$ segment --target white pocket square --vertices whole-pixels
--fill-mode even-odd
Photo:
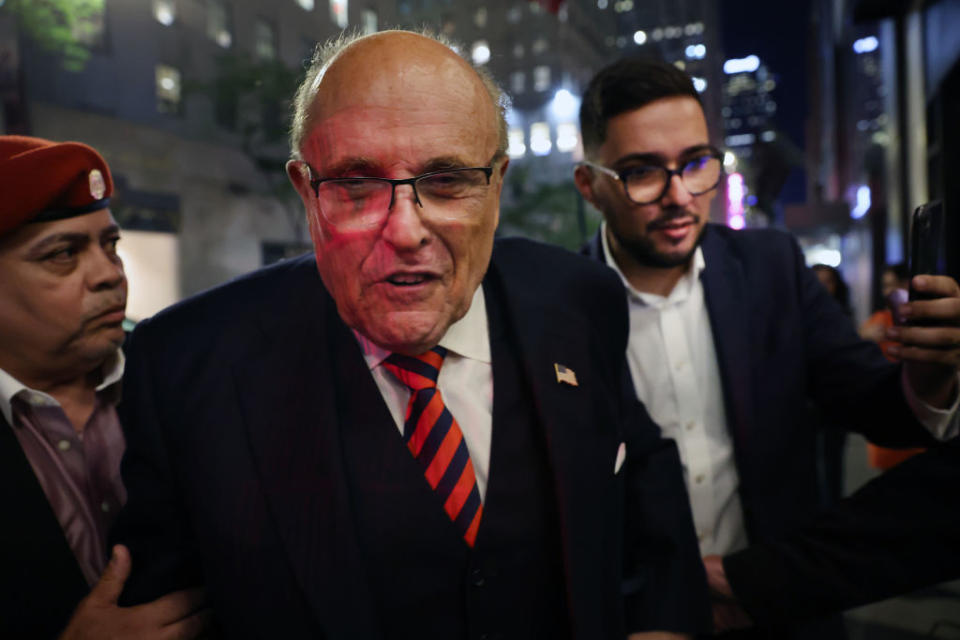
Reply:
[[[620,470],[625,460],[626,456],[626,451],[625,442],[621,442],[618,448],[615,461],[614,470],[614,475],[616,475]]]

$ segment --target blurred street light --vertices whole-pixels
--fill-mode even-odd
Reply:
[[[874,35],[856,40],[853,44],[853,51],[858,54],[866,53],[874,51],[879,47],[879,41]]]
[[[760,65],[760,59],[755,55],[751,55],[744,58],[738,59],[730,59],[725,62],[723,66],[724,72],[729,75],[739,73],[756,71]]]

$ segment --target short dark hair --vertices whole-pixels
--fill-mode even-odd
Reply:
[[[585,91],[580,110],[580,126],[584,148],[589,154],[605,142],[607,122],[612,118],[622,113],[640,108],[656,100],[675,96],[692,97],[702,106],[700,97],[688,75],[673,65],[660,60],[649,58],[625,58],[605,67],[592,78]]]

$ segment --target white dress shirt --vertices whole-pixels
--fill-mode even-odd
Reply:
[[[492,433],[493,379],[491,354],[485,300],[482,287],[478,287],[473,297],[470,308],[464,317],[450,326],[439,344],[448,350],[439,374],[437,385],[445,404],[460,426],[474,470],[481,502],[485,499],[489,471]],[[399,431],[403,434],[404,418],[411,391],[381,364],[391,354],[354,331],[372,375]]]
[[[724,554],[744,548],[747,543],[739,492],[739,479],[734,459],[733,443],[727,427],[724,401],[714,342],[700,275],[705,265],[701,248],[696,249],[691,267],[667,297],[640,292],[630,285],[612,258],[604,224],[601,233],[605,262],[620,275],[627,290],[630,324],[627,358],[636,393],[666,437],[676,440],[702,555]]]
[[[605,263],[619,274],[627,291],[630,320],[630,332],[627,357],[636,393],[666,437],[674,439],[678,446],[702,555],[728,554],[746,547],[747,541],[738,489],[739,479],[735,464],[733,444],[728,427],[713,336],[700,275],[706,266],[702,251],[697,247],[689,270],[666,297],[638,291],[630,285],[613,258],[608,245],[605,222],[600,231]],[[908,403],[920,422],[939,440],[947,440],[960,433],[960,392],[950,409],[943,410],[932,407],[918,398],[903,377],[902,383]]]

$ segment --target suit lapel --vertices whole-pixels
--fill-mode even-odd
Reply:
[[[723,384],[723,391],[729,425],[739,457],[753,427],[753,405],[751,391],[753,384],[750,368],[751,353],[750,330],[750,311],[747,303],[746,280],[741,263],[730,252],[722,237],[708,227],[702,245],[706,266],[702,275],[707,307]]]
[[[612,491],[613,464],[620,439],[614,424],[598,424],[592,387],[597,379],[585,337],[590,330],[575,316],[558,316],[555,310],[549,312],[536,304],[524,287],[517,287],[515,279],[501,277],[494,262],[484,284],[488,302],[499,300],[509,324],[515,332],[519,360],[524,374],[529,379],[536,413],[543,425],[557,496],[571,616],[578,631],[575,635],[590,636],[604,624],[596,615],[603,610],[602,593],[590,585],[602,584],[605,577],[598,574],[599,564],[591,560],[603,556],[608,541],[597,535],[595,523],[604,521],[607,502],[596,497],[607,495]],[[554,364],[562,365],[576,373],[578,387],[558,382]],[[505,392],[497,387],[495,378],[494,395]],[[609,469],[609,477],[597,471]]]
[[[328,339],[352,339],[336,315],[335,305],[320,283],[313,262],[308,263],[313,272],[307,277],[292,277],[285,293],[277,300],[299,300],[301,308],[265,306],[261,322],[263,337],[257,348],[237,359],[233,371],[244,420],[271,517],[275,522],[287,552],[287,559],[304,593],[326,632],[332,637],[379,637],[370,605],[372,601],[364,577],[345,480],[332,375],[337,375],[329,353]]]

